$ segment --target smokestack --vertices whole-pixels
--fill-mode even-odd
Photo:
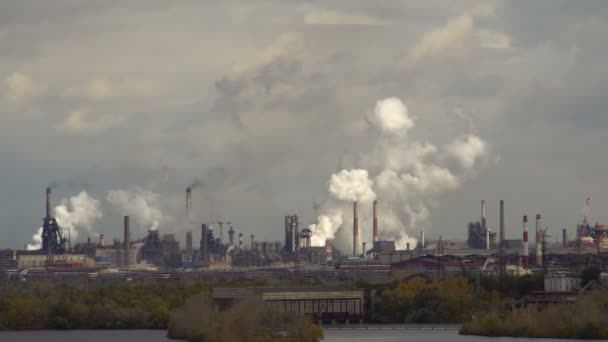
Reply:
[[[408,241],[406,244],[406,250],[409,251],[410,249],[410,244]]]
[[[207,224],[202,224],[201,229],[201,245],[200,249],[201,255],[201,260],[203,264],[203,265],[208,266],[209,264],[208,242],[208,228]]]
[[[373,203],[373,241],[379,241],[378,221],[377,210],[377,200],[374,200]]]
[[[422,250],[425,246],[425,236],[424,229],[422,229],[420,233],[420,244]]]
[[[234,227],[230,227],[229,232],[228,230],[229,236],[229,243],[230,245],[234,245],[234,236],[235,232],[233,228]]]
[[[91,238],[89,237],[87,237],[87,246],[90,246],[91,244]]]
[[[486,231],[486,248],[487,250],[491,249],[491,245],[490,236],[491,231],[490,230],[486,228],[485,233]]]
[[[254,234],[251,234],[250,236],[251,242],[250,240],[251,247],[250,247],[253,252],[255,248],[255,242],[254,238],[255,238]]]
[[[504,250],[505,244],[504,245],[505,238],[505,226],[504,207],[504,201],[500,199],[500,244],[501,252],[503,248]]]
[[[129,216],[124,216],[124,241],[123,239],[124,245],[124,264],[125,268],[129,268],[130,257],[129,259],[130,243],[130,227]]]
[[[359,243],[359,234],[358,217],[357,204],[356,200],[353,204],[353,256],[357,256],[359,255],[358,251]]]
[[[366,242],[362,242],[362,253],[365,260],[366,257]]]
[[[527,215],[523,215],[523,241],[522,262],[522,267],[525,269],[529,268],[529,254],[528,235],[527,224],[528,220]]]
[[[189,230],[186,234],[186,249],[189,253],[190,252],[193,250],[193,243],[192,232],[190,231]]]
[[[49,219],[51,218],[51,195],[52,191],[50,187],[47,187],[46,190],[46,218]]]
[[[482,200],[481,203],[481,227],[483,232],[485,232],[487,228],[486,221],[486,204],[485,200]]]
[[[564,228],[562,231],[562,235],[563,245],[564,248],[567,247],[567,229]]]
[[[102,246],[104,245],[104,235],[105,234],[101,233],[99,235],[99,245]]]
[[[239,233],[239,250],[243,250],[243,234],[241,233]]]
[[[541,219],[541,215],[537,213],[536,218],[536,266],[538,267],[542,265],[542,234]]]
[[[189,186],[186,190],[186,217],[188,221],[190,218],[191,203],[192,199],[192,190]]]

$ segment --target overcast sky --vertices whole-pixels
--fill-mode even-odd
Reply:
[[[479,165],[459,188],[438,197],[431,212],[427,235],[465,239],[467,221],[478,220],[480,199],[488,200],[489,226],[497,227],[498,199],[506,200],[508,236],[519,237],[521,214],[541,214],[555,237],[562,228],[572,229],[581,218],[585,197],[592,197],[591,221],[608,222],[608,95],[608,35],[608,1],[561,0],[531,1],[232,1],[98,0],[0,1],[0,247],[20,247],[29,242],[44,214],[44,187],[58,181],[57,200],[85,190],[101,201],[111,189],[139,187],[160,193],[171,216],[181,215],[185,187],[198,178],[206,185],[195,191],[194,204],[198,217],[205,220],[232,219],[236,229],[263,239],[283,239],[283,215],[297,212],[306,226],[316,221],[315,208],[327,198],[327,181],[340,167],[357,168],[357,154],[370,143],[362,132],[369,128],[365,118],[378,100],[390,97],[400,98],[417,124],[411,133],[416,140],[441,145],[462,134],[473,133],[487,142],[491,161]],[[121,215],[106,209],[95,230],[111,238],[121,236]],[[184,232],[181,227],[160,227],[166,231]]]

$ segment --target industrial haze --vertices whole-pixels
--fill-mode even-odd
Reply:
[[[73,238],[81,240],[102,232],[110,239],[122,237],[123,215],[131,216],[131,235],[139,237],[152,227],[184,239],[187,230],[201,230],[189,222],[231,221],[238,232],[271,241],[284,239],[284,215],[297,213],[301,228],[311,225],[313,245],[333,236],[342,251],[352,252],[353,202],[358,201],[359,242],[372,243],[372,202],[377,199],[380,238],[414,243],[421,228],[430,237],[466,238],[466,223],[478,219],[480,199],[487,200],[487,226],[498,232],[500,198],[505,200],[506,238],[521,238],[521,216],[542,213],[542,222],[556,238],[563,227],[572,230],[581,218],[585,198],[592,197],[591,223],[607,221],[608,187],[605,176],[608,163],[601,152],[608,143],[608,103],[604,94],[608,81],[603,60],[607,52],[608,2],[551,0],[526,3],[501,1],[413,2],[330,1],[290,4],[277,1],[248,2],[84,1],[0,1],[0,190],[0,248],[21,247],[31,242],[44,216],[44,187],[53,186],[54,215],[61,226],[73,227]],[[187,218],[184,192],[192,187],[191,214]]]

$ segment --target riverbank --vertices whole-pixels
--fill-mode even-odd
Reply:
[[[608,314],[608,299],[605,292],[597,292],[581,295],[574,304],[555,304],[544,307],[533,306],[512,311],[505,311],[501,308],[495,307],[488,311],[476,313],[472,320],[463,324],[460,334],[465,335],[499,336],[545,338],[580,339],[608,339],[608,328],[603,320]]]

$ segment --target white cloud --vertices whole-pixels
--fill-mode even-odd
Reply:
[[[473,31],[474,24],[473,19],[470,15],[463,15],[449,20],[446,24],[439,28],[426,33],[416,44],[408,55],[407,64],[413,66],[425,61],[430,60],[443,59],[460,53],[460,50],[468,48],[468,43]]]
[[[83,98],[90,101],[105,101],[123,98],[132,99],[156,97],[163,93],[163,89],[156,83],[151,81],[138,79],[113,79],[102,77],[97,77],[80,86],[69,88],[65,93],[66,96]]]
[[[311,12],[305,16],[304,21],[306,24],[313,25],[333,25],[337,26],[341,25],[346,26],[382,26],[390,24],[386,21],[372,16],[361,14],[337,11],[324,10],[324,11]]]
[[[504,33],[496,31],[488,30],[476,30],[474,34],[480,42],[481,46],[492,49],[511,49],[511,38]]]
[[[69,133],[78,134],[96,134],[108,129],[122,122],[123,120],[115,116],[104,116],[97,118],[92,118],[88,112],[83,110],[75,110],[70,112],[65,121],[58,126],[58,128]]]
[[[8,102],[13,103],[20,103],[33,94],[34,90],[33,80],[31,76],[19,72],[15,72],[6,78],[5,82],[6,88],[5,98]]]

